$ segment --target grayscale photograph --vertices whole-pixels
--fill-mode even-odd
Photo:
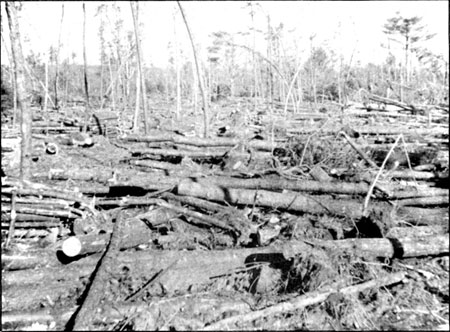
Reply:
[[[449,331],[449,1],[170,1],[1,1],[1,331],[362,331]]]

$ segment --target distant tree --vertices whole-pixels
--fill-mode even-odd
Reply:
[[[58,101],[58,86],[59,66],[59,56],[61,45],[61,34],[64,16],[64,4],[62,4],[61,18],[60,23],[58,38],[58,43],[56,48],[55,57],[55,79],[54,83],[55,103],[55,108],[57,109],[59,108]]]
[[[20,31],[17,13],[16,2],[11,1],[7,1],[5,7],[8,19],[10,34],[12,54],[12,59],[14,63],[14,68],[17,93],[17,99],[19,108],[21,112],[20,123],[20,129],[22,138],[21,143],[20,172],[20,180],[27,180],[30,176],[30,172],[31,136],[32,116],[27,98],[25,80],[25,63],[22,50]]]
[[[103,101],[104,91],[104,69],[106,61],[106,48],[105,29],[105,25],[104,12],[106,8],[106,4],[102,4],[97,7],[97,10],[95,16],[99,16],[100,18],[100,23],[98,35],[99,35],[100,43],[100,64],[101,68],[100,77],[100,97]]]
[[[408,83],[410,79],[410,54],[417,52],[420,48],[420,43],[428,40],[434,37],[435,34],[428,34],[424,32],[424,26],[420,24],[422,19],[421,17],[416,16],[408,18],[403,17],[397,12],[395,17],[389,18],[385,24],[383,32],[389,36],[389,40],[400,43],[404,52],[404,60],[401,78],[401,99],[403,99],[403,85]]]

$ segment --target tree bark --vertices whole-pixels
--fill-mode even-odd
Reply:
[[[83,127],[83,131],[86,132],[87,130],[87,125],[89,122],[90,115],[89,117],[90,110],[89,95],[88,81],[87,66],[86,45],[85,39],[86,29],[86,15],[85,4],[84,1],[82,6],[83,8],[83,48],[84,70],[84,80],[85,96],[86,104],[85,108],[86,116],[86,122],[84,126]]]
[[[193,55],[195,62],[196,70],[199,84],[202,95],[203,104],[204,126],[204,130],[203,135],[206,139],[209,135],[209,115],[208,102],[204,85],[204,82],[201,73],[198,57],[194,42],[185,13],[179,1],[177,1],[181,13],[187,30],[193,51]]]
[[[62,9],[61,16],[60,25],[59,29],[58,42],[55,59],[55,81],[54,85],[55,97],[55,108],[57,109],[59,108],[58,101],[58,89],[59,69],[59,56],[61,44],[61,34],[63,21],[64,15],[64,4],[62,4]],[[47,88],[47,83],[46,86]]]
[[[14,64],[17,90],[17,99],[19,108],[21,111],[20,124],[21,122],[21,134],[22,138],[21,143],[20,170],[20,179],[24,180],[30,177],[31,140],[32,115],[26,95],[25,74],[25,63],[22,50],[20,31],[15,2],[8,1],[5,6],[8,18],[11,42],[12,56]]]
[[[136,0],[136,8],[134,7],[132,2],[130,2],[131,12],[132,10],[133,21],[135,33],[138,64],[139,77],[140,77],[141,84],[140,84],[142,96],[144,121],[144,133],[147,134],[148,128],[149,123],[147,117],[147,100],[146,95],[145,78],[143,70],[142,57],[142,49],[140,43],[139,32],[138,13],[139,9],[138,7],[138,3]]]
[[[176,75],[176,119],[178,122],[181,110],[181,75],[180,58],[178,40],[178,36],[176,26],[176,21],[175,12],[173,16],[174,20],[174,35],[175,53]]]

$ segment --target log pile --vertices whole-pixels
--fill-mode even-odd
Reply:
[[[316,304],[332,307],[342,302],[333,298],[376,292],[381,301],[389,301],[384,289],[398,290],[418,273],[409,269],[408,260],[427,257],[448,258],[448,145],[442,143],[448,136],[437,122],[398,127],[385,124],[358,126],[360,117],[349,120],[342,114],[298,114],[277,124],[282,114],[260,115],[263,132],[205,139],[186,136],[179,132],[156,132],[148,136],[120,135],[115,130],[117,118],[104,113],[97,113],[98,125],[90,134],[107,136],[88,146],[60,145],[59,154],[40,161],[34,170],[32,181],[22,182],[9,176],[2,178],[2,232],[5,237],[2,250],[3,288],[2,324],[6,327],[23,327],[32,322],[67,330],[133,327],[138,330],[169,329],[226,329],[259,328],[282,314],[288,315]],[[55,168],[59,160],[67,159],[74,150],[84,166],[62,169]],[[314,126],[297,126],[314,121]]]

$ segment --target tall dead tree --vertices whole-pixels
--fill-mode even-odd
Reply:
[[[11,44],[12,56],[14,64],[14,69],[17,92],[17,102],[21,114],[20,118],[21,143],[20,172],[20,180],[28,179],[30,175],[31,134],[32,115],[26,95],[25,80],[25,63],[22,51],[20,32],[17,14],[16,3],[11,1],[7,1],[5,6],[9,24]]]
[[[179,119],[181,108],[181,73],[180,58],[178,40],[178,36],[176,26],[176,15],[174,11],[173,15],[174,27],[174,40],[175,52],[174,59],[175,57],[176,75],[176,120],[180,120]]]
[[[206,92],[204,83],[202,77],[200,73],[200,66],[198,62],[197,52],[195,48],[194,38],[191,33],[187,19],[186,15],[179,1],[177,1],[178,7],[180,8],[181,16],[183,16],[183,20],[191,42],[193,55],[194,55],[195,67],[197,71],[197,76],[200,87],[200,92],[202,93],[203,105],[203,137],[208,137],[209,133],[209,118],[208,101],[206,97]]]
[[[84,86],[85,90],[86,108],[85,110],[86,114],[86,121],[82,131],[87,131],[88,118],[89,119],[90,118],[89,113],[90,112],[89,95],[88,81],[87,66],[86,45],[85,39],[86,29],[86,16],[85,3],[83,2],[83,48],[84,70]]]
[[[59,70],[59,56],[61,45],[61,34],[63,22],[64,14],[64,4],[62,4],[62,8],[60,24],[59,30],[58,41],[55,57],[55,79],[54,83],[55,103],[55,108],[57,109],[59,108],[58,101],[58,90]]]
[[[132,10],[133,21],[135,33],[138,64],[138,74],[140,78],[143,107],[144,123],[144,132],[146,135],[148,130],[147,109],[147,100],[146,95],[145,78],[143,70],[142,61],[142,51],[140,43],[139,33],[138,16],[138,12],[139,8],[136,0],[136,10],[134,7],[132,2],[130,2],[131,12]],[[137,90],[140,87],[136,87]]]

